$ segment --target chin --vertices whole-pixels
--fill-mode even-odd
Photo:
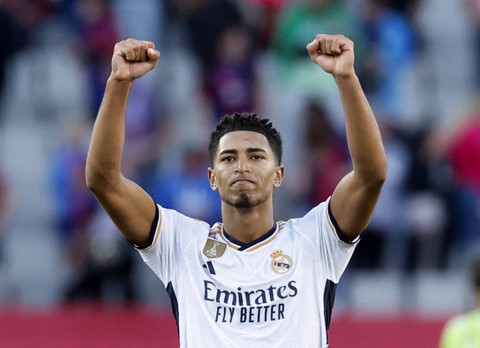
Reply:
[[[253,199],[250,195],[242,193],[238,196],[232,199],[224,199],[223,201],[229,205],[239,209],[247,209],[252,208],[261,204],[267,200],[263,199]]]
[[[252,208],[257,204],[255,204],[248,200],[239,200],[233,204],[234,207],[240,209],[247,209]]]

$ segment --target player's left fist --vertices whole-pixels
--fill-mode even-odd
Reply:
[[[313,62],[320,66],[325,71],[336,77],[346,77],[354,74],[354,42],[343,35],[318,34],[313,41],[308,44],[306,48]]]

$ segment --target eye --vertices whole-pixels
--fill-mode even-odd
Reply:
[[[230,156],[225,157],[221,158],[221,162],[230,162],[234,160],[234,158]]]
[[[264,158],[260,155],[256,154],[257,155],[253,155],[252,154],[251,159],[256,160],[260,160]]]

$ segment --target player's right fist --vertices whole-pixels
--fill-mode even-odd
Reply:
[[[126,80],[133,80],[144,75],[155,67],[160,56],[160,52],[156,50],[153,42],[133,39],[130,38],[119,42],[115,45],[112,60],[112,70],[111,77],[117,80],[125,81]]]

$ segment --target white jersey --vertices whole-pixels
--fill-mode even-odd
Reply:
[[[181,347],[324,347],[328,346],[327,334],[336,286],[352,255],[355,245],[343,242],[339,238],[329,213],[327,201],[314,208],[302,218],[275,223],[274,228],[263,237],[247,245],[237,242],[223,230],[222,224],[218,223],[211,227],[207,223],[187,217],[175,211],[159,207],[160,213],[152,244],[148,248],[139,250],[144,260],[165,285],[170,296],[178,326]]]

